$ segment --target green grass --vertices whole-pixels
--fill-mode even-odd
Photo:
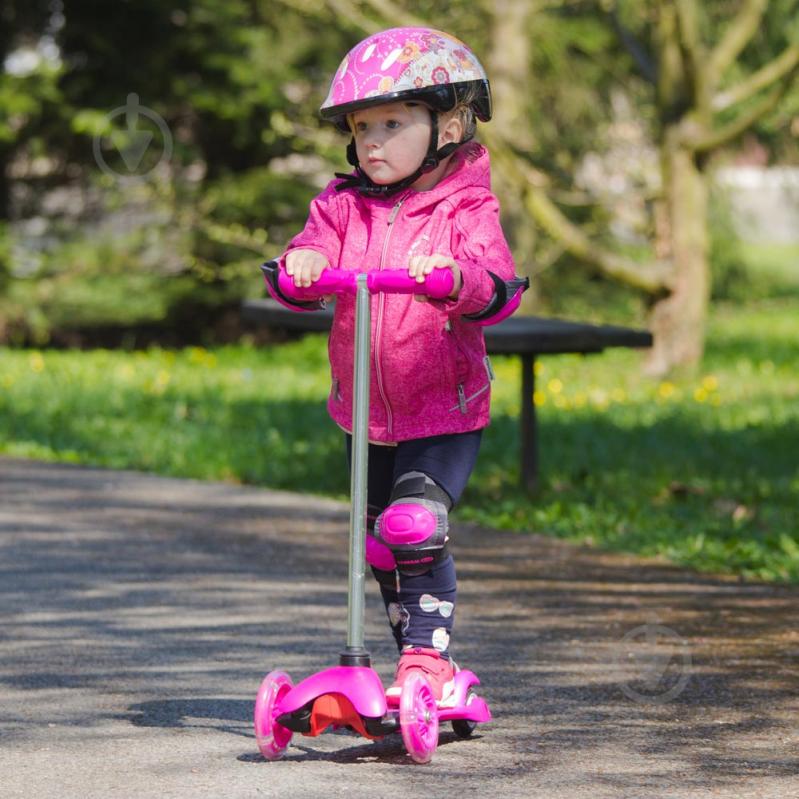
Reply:
[[[542,490],[533,500],[518,491],[519,368],[516,359],[495,358],[494,420],[487,432],[477,470],[457,513],[458,517],[512,530],[541,532],[605,548],[661,557],[702,570],[737,574],[745,578],[799,582],[799,303],[794,299],[716,309],[710,326],[707,355],[700,374],[667,382],[652,381],[640,375],[641,354],[620,349],[589,357],[561,356],[540,359],[537,378]],[[340,431],[329,421],[324,407],[328,378],[324,338],[311,335],[298,342],[260,349],[247,346],[173,351],[154,349],[145,352],[0,350],[0,452],[10,455],[148,470],[165,474],[235,481],[345,497],[348,481]]]
[[[779,243],[756,243],[739,242],[740,256],[747,269],[758,279],[768,281],[782,292],[796,294],[799,290],[799,244]]]

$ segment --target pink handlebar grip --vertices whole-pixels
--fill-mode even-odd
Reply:
[[[423,294],[435,299],[443,299],[451,293],[454,286],[454,278],[451,268],[440,268],[427,275],[424,282],[419,282],[409,276],[407,270],[371,270],[367,273],[367,283],[370,293]],[[288,297],[300,300],[315,298],[329,294],[355,294],[357,289],[357,272],[345,270],[327,269],[323,271],[318,281],[307,287],[296,287],[293,278],[286,273],[284,269],[280,269],[278,280],[280,290]]]
[[[435,269],[425,277],[424,282],[419,282],[414,278],[410,278],[406,270],[391,270],[385,271],[373,270],[368,273],[367,281],[371,293],[383,292],[388,293],[411,294],[423,294],[435,299],[443,299],[451,293],[454,285],[454,277],[451,269],[447,268]]]
[[[306,300],[329,294],[356,294],[356,273],[343,270],[325,269],[318,280],[307,287],[299,287],[294,284],[294,279],[281,268],[278,275],[278,284],[281,292],[293,299]]]

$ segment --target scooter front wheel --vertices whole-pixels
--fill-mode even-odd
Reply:
[[[261,683],[256,699],[254,711],[254,721],[256,740],[260,751],[264,758],[271,760],[276,760],[282,757],[290,742],[293,735],[292,731],[277,723],[279,701],[293,686],[291,679],[285,672],[276,670],[269,673]]]
[[[404,683],[400,698],[400,709],[399,718],[402,737],[407,751],[414,761],[420,764],[430,762],[438,743],[439,727],[438,713],[434,696],[428,681],[422,674],[410,674]]]

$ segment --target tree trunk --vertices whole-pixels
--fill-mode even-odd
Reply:
[[[706,317],[710,294],[710,278],[708,244],[708,194],[707,177],[697,163],[696,154],[680,142],[676,126],[665,131],[661,154],[665,201],[668,218],[668,244],[674,269],[674,281],[668,294],[654,303],[651,311],[650,328],[654,337],[654,344],[647,361],[646,372],[661,377],[677,366],[692,368],[700,362],[703,354]]]
[[[528,109],[524,92],[519,90],[520,81],[528,75],[530,58],[529,18],[532,10],[530,0],[497,0],[493,5],[492,38],[486,66],[491,78],[493,109],[492,127],[506,132],[510,131],[515,146],[522,150],[533,148],[532,135],[528,119]],[[523,199],[500,170],[492,170],[493,190],[502,197],[502,221],[509,243],[517,258],[517,272],[530,275],[536,242],[536,231],[527,214]],[[537,288],[534,283],[523,299],[524,306],[529,312],[536,303]]]
[[[8,220],[10,212],[10,201],[11,183],[8,174],[11,158],[13,151],[12,147],[0,145],[0,220]]]

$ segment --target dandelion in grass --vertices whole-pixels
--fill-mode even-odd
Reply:
[[[124,363],[119,366],[116,370],[116,376],[122,380],[126,381],[131,379],[135,376],[135,371],[133,367],[130,363]]]
[[[675,396],[676,392],[676,387],[672,383],[665,381],[659,385],[657,393],[659,399],[667,400]]]
[[[171,379],[169,373],[164,370],[160,370],[155,379],[147,388],[148,392],[155,395],[161,395],[166,391]]]
[[[540,390],[536,390],[533,394],[533,401],[535,406],[542,406],[546,404],[546,396],[544,392]]]
[[[593,407],[599,410],[604,410],[608,407],[609,403],[608,395],[603,389],[592,387],[589,392],[589,398]]]
[[[554,395],[560,394],[563,388],[563,382],[557,378],[553,378],[548,381],[547,386],[547,390]]]
[[[189,362],[207,368],[212,368],[216,366],[217,362],[216,355],[201,347],[192,347],[189,351]]]
[[[32,352],[29,358],[29,366],[31,370],[35,373],[41,373],[45,368],[45,364],[43,356],[38,352]]]

